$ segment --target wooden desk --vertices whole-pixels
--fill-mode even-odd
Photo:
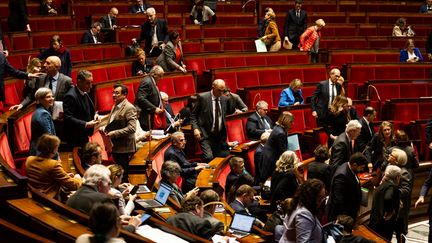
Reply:
[[[142,173],[146,173],[149,165],[148,166],[147,161],[152,161],[153,159],[162,149],[170,144],[170,137],[169,137],[159,140],[152,140],[144,144],[144,146],[137,151],[133,156],[129,163],[130,167],[129,168],[130,173],[135,173],[137,174]]]
[[[362,236],[370,240],[374,240],[377,243],[384,243],[388,242],[388,241],[384,239],[376,233],[364,225],[359,225],[357,229],[353,230],[353,235],[357,235]]]
[[[222,170],[228,163],[231,156],[229,156],[224,158],[220,157],[217,157],[212,160],[209,164],[210,168],[201,170],[197,177],[196,184],[197,187],[202,188],[209,188],[207,189],[215,188],[219,185],[218,178],[217,178],[219,174]]]
[[[28,181],[27,177],[23,176],[18,173],[8,165],[6,161],[0,156],[0,189],[1,201],[9,199],[27,197],[27,181]]]

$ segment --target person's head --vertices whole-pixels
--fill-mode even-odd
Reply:
[[[43,0],[43,4],[44,3],[48,5],[51,5],[53,1],[54,0]]]
[[[264,11],[264,15],[268,13],[269,12],[274,13],[274,10],[272,8],[268,7],[266,7]]]
[[[344,76],[340,76],[337,81],[337,83],[341,85],[343,88],[343,85],[345,81],[343,77]]]
[[[415,43],[413,39],[407,39],[405,46],[406,49],[410,51],[414,51],[413,50],[415,47]]]
[[[209,203],[218,202],[220,201],[220,199],[219,195],[215,191],[211,189],[207,189],[200,194],[200,198],[203,202],[204,206],[205,205]],[[208,205],[204,207],[204,210],[212,214],[215,212],[216,206],[215,204],[211,204],[213,205]]]
[[[289,86],[294,93],[295,93],[302,88],[303,84],[300,79],[296,78],[294,79],[290,82]]]
[[[83,184],[95,187],[96,188],[98,192],[104,193],[108,193],[110,189],[111,184],[110,175],[110,170],[105,166],[101,164],[97,164],[90,166],[85,172],[83,178]]]
[[[42,65],[42,61],[38,58],[32,58],[29,62],[27,66],[27,72],[30,73],[39,73],[41,71]]]
[[[373,107],[369,106],[365,107],[365,108],[363,112],[363,116],[368,122],[372,122],[376,117],[377,114],[375,109]]]
[[[96,35],[100,33],[102,26],[100,22],[94,22],[91,26],[91,32],[92,30],[93,34],[97,34]]]
[[[367,159],[362,153],[358,152],[357,152],[352,155],[351,156],[349,160],[349,164],[354,173],[357,173],[362,172],[367,165],[368,163]]]
[[[169,34],[169,40],[175,45],[173,46],[178,46],[176,45],[180,42],[181,38],[180,40],[180,36],[179,32],[174,30],[175,31],[171,31]]]
[[[426,0],[426,4],[429,6],[432,6],[432,0]]]
[[[294,197],[294,201],[296,205],[300,205],[303,206],[310,211],[313,215],[317,215],[318,212],[324,201],[326,196],[324,183],[320,180],[316,179],[307,180],[307,181],[300,185]]]
[[[40,157],[47,158],[52,158],[57,154],[59,145],[60,145],[60,140],[57,136],[45,133],[38,139],[37,146],[37,150],[40,154]]]
[[[112,9],[111,7],[109,14],[111,18],[116,18],[119,13],[117,8],[113,7]]]
[[[387,140],[393,140],[394,136],[393,126],[391,122],[387,121],[383,121],[380,126],[379,129],[379,133],[380,139],[384,141]]]
[[[52,107],[54,103],[54,97],[52,92],[51,89],[44,87],[40,88],[35,92],[35,99],[36,103],[41,105],[46,108]]]
[[[325,23],[323,19],[319,19],[315,21],[315,24],[318,32],[319,31],[325,26]]]
[[[238,175],[243,173],[245,168],[244,163],[244,159],[240,157],[236,156],[235,156],[231,158],[229,162],[230,164],[230,168],[233,173]]]
[[[405,29],[406,27],[406,19],[404,18],[400,18],[396,21],[396,25],[401,29]]]
[[[113,203],[109,202],[105,202],[103,203],[96,203],[92,208],[89,213],[89,227],[94,234],[94,238],[96,242],[108,242],[110,238],[117,237],[119,234],[121,226],[120,214],[117,208]]]
[[[220,79],[217,79],[213,81],[212,86],[212,94],[216,97],[221,97],[224,93],[226,89],[226,86],[224,80]]]
[[[395,185],[399,185],[401,174],[402,176],[402,172],[401,168],[395,165],[388,165],[385,170],[384,175],[382,181],[389,181],[394,183]]]
[[[336,84],[340,76],[341,76],[340,71],[340,70],[336,68],[332,68],[334,69],[331,69],[330,74],[330,81],[335,84]]]
[[[330,111],[337,114],[344,110],[347,111],[348,109],[348,100],[345,96],[339,95],[335,97],[330,107]]]
[[[411,144],[411,143],[408,136],[404,130],[396,130],[395,135],[395,141],[397,145],[402,147],[405,146],[410,146]]]
[[[58,72],[61,66],[61,61],[59,57],[55,56],[51,56],[47,57],[44,63],[44,68],[46,72],[49,77],[54,77]]]
[[[102,162],[102,148],[98,143],[94,142],[89,142],[83,147],[82,158],[83,162],[90,164],[88,165],[101,164]]]
[[[266,13],[264,18],[268,21],[274,21],[276,17],[275,13],[274,12],[270,12],[270,11]]]
[[[135,53],[137,60],[143,65],[145,64],[146,56],[146,55],[144,50],[140,48],[137,48],[136,52]]]
[[[302,4],[302,0],[295,0],[295,9],[296,11],[301,10]]]
[[[58,51],[62,46],[62,41],[59,35],[56,35],[52,36],[52,37],[50,41],[50,49],[51,47],[54,51]]]
[[[110,179],[112,183],[112,185],[110,185],[114,188],[117,188],[121,183],[123,176],[124,170],[122,166],[117,164],[112,164],[107,167],[110,171]]]
[[[162,91],[161,90],[160,94],[162,102],[165,108],[169,103],[169,98],[168,94]]]
[[[168,160],[169,161],[165,161],[162,165],[161,172],[161,176],[163,180],[167,181],[172,184],[176,183],[177,180],[180,175],[181,169],[180,165],[176,162]]]
[[[343,231],[349,234],[351,234],[354,227],[354,222],[353,218],[347,215],[338,215],[336,221],[336,223],[342,225],[343,227]]]
[[[299,161],[299,160],[296,154],[292,151],[285,151],[279,158],[276,162],[276,167],[275,171],[280,172],[286,172],[290,170],[291,169],[296,169],[298,165]]]
[[[255,190],[250,186],[246,184],[243,184],[237,189],[236,194],[236,199],[237,199],[242,202],[245,207],[249,206],[253,201],[254,200]]]
[[[204,210],[203,205],[204,205],[202,200],[197,196],[193,195],[192,195],[188,197],[181,202],[181,212],[187,212],[192,213],[197,216],[202,217],[203,217]]]
[[[123,101],[127,98],[128,90],[127,86],[124,85],[120,83],[118,83],[113,86],[113,93],[112,93],[115,104],[117,105]]]
[[[329,153],[329,149],[325,146],[321,145],[319,145],[315,148],[314,153],[316,163],[317,162],[324,162],[329,159],[330,155]]]
[[[173,146],[181,150],[184,149],[187,141],[186,140],[183,132],[177,131],[179,132],[175,132],[171,135],[171,139]]]
[[[231,91],[229,87],[226,87],[224,91],[223,95],[227,97],[231,97]]]
[[[139,6],[143,5],[143,4],[142,0],[135,0],[135,4]]]
[[[151,7],[147,9],[146,12],[148,19],[149,22],[153,24],[156,18],[156,10],[152,7]]]
[[[289,130],[292,126],[294,122],[294,117],[291,113],[287,111],[283,111],[280,115],[276,123],[278,125],[282,127],[288,132]]]
[[[150,70],[149,75],[154,79],[156,83],[164,76],[164,71],[162,67],[158,65],[156,65]]]
[[[265,131],[267,132],[262,133],[260,137],[261,143],[264,144],[266,143],[271,133],[269,131]]]
[[[400,167],[404,167],[406,164],[408,160],[408,159],[407,155],[405,151],[398,148],[393,148],[388,158],[388,162],[393,165],[399,166]]]
[[[350,120],[346,126],[346,127],[345,131],[351,140],[355,140],[360,134],[361,128],[362,126],[358,120]]]
[[[92,88],[93,76],[91,72],[87,70],[80,70],[77,75],[77,88],[83,92],[90,92],[91,88]]]
[[[266,101],[262,100],[261,100],[257,102],[256,106],[256,110],[258,114],[262,117],[266,116],[266,115],[268,111],[268,103]]]

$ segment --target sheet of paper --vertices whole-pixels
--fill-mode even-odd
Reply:
[[[261,39],[257,39],[256,41],[255,39],[255,44],[257,52],[267,52],[267,48],[265,44]]]
[[[167,243],[165,242],[176,243],[186,243],[188,242],[184,240],[175,235],[165,232],[157,228],[154,228],[148,225],[141,225],[136,231],[136,233],[144,237],[156,242],[160,242]]]

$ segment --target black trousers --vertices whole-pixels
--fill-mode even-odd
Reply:
[[[122,166],[124,170],[123,178],[122,179],[122,183],[129,182],[128,177],[129,166],[129,162],[133,153],[112,153],[113,158],[115,163]]]
[[[229,148],[225,140],[227,136],[223,136],[219,133],[217,134],[211,133],[210,132],[208,138],[203,138],[200,142],[201,149],[203,153],[202,158],[204,162],[209,162],[215,157],[225,157],[229,155]]]

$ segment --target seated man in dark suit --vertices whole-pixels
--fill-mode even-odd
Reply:
[[[331,168],[326,162],[329,158],[329,151],[327,147],[320,145],[314,150],[315,161],[308,164],[307,169],[308,173],[307,174],[307,179],[318,179],[322,181],[325,185],[326,191],[328,192],[330,188],[331,174]]]
[[[219,195],[215,191],[211,189],[208,189],[201,193],[200,198],[203,201],[204,205],[204,213],[203,217],[209,221],[214,229],[216,233],[222,235],[224,230],[224,224],[213,216],[216,210],[216,206],[219,205],[223,205],[223,204],[220,200]]]
[[[100,44],[101,42],[99,36],[99,34],[101,31],[102,26],[100,22],[95,22],[91,25],[91,29],[84,32],[84,33],[81,40],[81,44]]]
[[[210,239],[217,233],[216,229],[212,227],[211,223],[207,220],[203,218],[204,211],[203,202],[199,197],[195,196],[190,196],[183,201],[181,207],[181,212],[179,212],[175,215],[168,218],[167,223],[198,236],[206,239]]]
[[[117,28],[117,21],[118,9],[114,7],[113,7],[107,15],[101,17],[100,19],[101,27],[101,31],[103,35],[104,39],[103,39],[105,43],[108,42],[115,42],[115,31]]]
[[[376,117],[376,112],[374,108],[370,106],[369,106],[364,109],[363,116],[359,121],[362,126],[360,133],[360,134],[357,139],[357,144],[358,150],[359,152],[363,152],[366,148],[367,144],[371,141],[375,133],[372,122]]]
[[[135,4],[131,5],[129,8],[128,13],[138,14],[139,13],[145,14],[147,9],[148,7],[149,9],[150,5],[147,1],[144,3],[143,4],[143,0],[135,0]]]
[[[242,185],[245,184],[250,185],[252,186],[254,182],[254,178],[245,170],[244,161],[244,159],[236,156],[231,158],[229,162],[230,164],[230,168],[231,170],[226,179],[225,190],[225,195],[228,202],[232,202],[234,199],[235,193],[238,188]]]
[[[248,185],[241,185],[238,189],[236,193],[236,197],[234,201],[230,203],[230,207],[237,213],[248,215],[252,215],[253,214],[249,211],[248,207],[254,203],[255,199],[254,195],[256,191],[250,186]],[[255,224],[260,226],[261,227],[265,226],[263,222],[257,218],[255,221]]]
[[[181,169],[181,175],[183,179],[182,186],[182,191],[187,192],[195,188],[195,184],[199,171],[205,168],[206,164],[200,163],[192,163],[187,160],[185,154],[183,150],[186,144],[186,140],[183,132],[174,132],[171,136],[172,145],[165,151],[164,156],[164,161],[172,161],[176,162],[180,165]]]
[[[256,112],[252,114],[248,117],[246,125],[247,137],[252,140],[259,140],[261,135],[262,134],[266,131],[267,131],[271,132],[272,126],[273,128],[273,123],[269,116],[267,116],[268,108],[268,104],[265,100],[260,100],[256,105]]]
[[[169,103],[169,96],[164,92],[160,92],[161,99],[163,104],[165,113],[166,121],[166,132],[171,133],[175,132],[179,130],[183,122],[183,119],[180,119],[176,116],[180,115],[175,116],[171,106]]]

